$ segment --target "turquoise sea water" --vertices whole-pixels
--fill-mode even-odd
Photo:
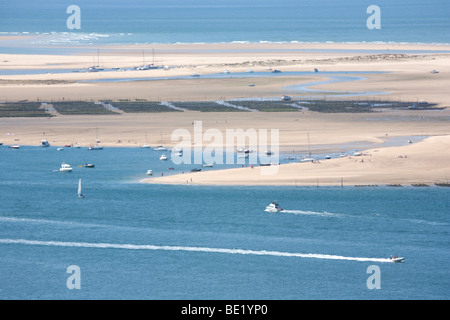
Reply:
[[[32,44],[57,46],[61,45],[127,43],[180,43],[278,42],[397,42],[424,43],[450,43],[450,23],[447,16],[450,11],[450,4],[447,0],[413,1],[400,0],[396,1],[379,0],[375,1],[345,0],[341,1],[325,0],[312,1],[300,0],[250,0],[245,2],[236,0],[220,0],[216,1],[198,0],[185,1],[177,0],[134,0],[130,1],[112,0],[106,2],[81,0],[74,2],[62,0],[31,1],[20,0],[16,1],[1,1],[0,20],[0,35],[37,35]],[[70,15],[66,12],[68,5],[77,4],[81,12],[81,30],[71,30],[67,28],[66,22]],[[367,28],[367,20],[371,14],[367,14],[367,8],[374,4],[379,5],[381,14],[381,29],[371,30]]]
[[[170,162],[159,161],[160,152],[137,148],[106,148],[102,151],[70,148],[58,152],[56,148],[24,147],[15,151],[4,146],[0,148],[0,299],[449,299],[450,285],[448,278],[450,206],[449,188],[384,187],[358,188],[352,186],[336,187],[234,187],[185,185],[175,186],[146,184],[140,183],[148,169],[154,169],[154,175],[169,174]],[[81,289],[68,290],[66,283],[68,278],[67,267],[77,265],[81,273]],[[373,265],[380,267],[381,289],[369,290],[366,284],[368,277],[367,268]],[[287,212],[278,214],[264,212],[265,207],[272,200],[278,200]],[[64,161],[72,165],[74,172],[66,174],[55,172]],[[391,255],[405,256],[404,264],[389,263],[385,258]],[[78,178],[82,178],[84,199],[77,199]],[[96,168],[77,167],[87,162],[94,163]],[[178,169],[187,171],[193,165],[186,165]]]

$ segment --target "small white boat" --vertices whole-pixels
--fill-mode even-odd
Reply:
[[[354,152],[353,156],[362,156],[362,152],[358,151]]]
[[[224,72],[225,74],[229,74],[230,72],[227,68]]]
[[[152,175],[152,170],[148,170],[146,174],[148,175]]]
[[[100,142],[98,138],[98,129],[97,127],[97,132],[96,145],[94,146],[90,146],[88,150],[103,150],[103,147],[99,146],[98,143]]]
[[[402,257],[395,256],[393,257],[388,258],[394,263],[403,263],[405,259],[406,258]]]
[[[95,146],[90,146],[88,150],[92,150],[90,151],[97,150],[103,150],[103,147],[101,147],[97,145]]]
[[[62,162],[61,167],[59,170],[61,172],[65,172],[69,173],[72,172],[73,169],[72,168],[69,164],[63,163]]]
[[[161,157],[159,159],[164,161],[169,159],[168,158],[167,156],[163,154],[162,156],[161,154]]]
[[[253,69],[250,68],[245,72],[249,73],[253,73],[254,72]]]
[[[247,153],[245,154],[240,154],[239,153],[238,158],[249,158],[249,154]]]
[[[263,154],[268,155],[273,155],[274,154],[271,150],[267,150],[263,152],[265,153]]]
[[[162,146],[158,146],[153,149],[155,151],[167,151],[167,148],[166,148]]]
[[[50,147],[50,143],[46,140],[42,140],[41,143],[41,147]]]
[[[18,145],[12,145],[8,148],[15,149],[20,149],[20,146]]]
[[[325,156],[325,159],[331,159],[331,157],[332,156],[329,155]]]
[[[65,149],[61,147],[60,147],[56,149],[58,150],[56,151],[63,151]]]
[[[213,164],[203,164],[202,167],[213,167]]]
[[[87,168],[94,168],[95,166],[96,165],[89,163],[84,164],[84,167]]]
[[[284,101],[290,101],[291,99],[291,97],[286,95],[285,95],[280,98]]]
[[[199,77],[201,76],[197,73],[195,73],[191,76],[195,77]]]
[[[276,202],[272,201],[269,206],[266,207],[265,211],[273,213],[280,212],[284,211],[282,207]]]
[[[140,147],[142,148],[150,148],[151,146],[147,144],[145,144]]]

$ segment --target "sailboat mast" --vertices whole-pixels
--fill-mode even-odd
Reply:
[[[308,143],[309,151],[309,157],[311,157],[311,149],[309,136],[309,132],[307,132]]]

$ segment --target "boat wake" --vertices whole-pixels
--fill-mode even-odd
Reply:
[[[283,210],[282,213],[288,213],[296,215],[313,215],[329,217],[337,217],[340,215],[338,214],[326,212],[305,211],[301,210]]]
[[[46,241],[19,239],[0,239],[0,244],[16,244],[25,245],[46,246],[69,247],[89,248],[110,249],[141,250],[151,250],[174,251],[195,252],[212,253],[235,254],[248,255],[271,256],[284,257],[307,258],[334,260],[341,260],[367,262],[392,263],[393,261],[388,258],[352,257],[336,255],[307,253],[298,253],[274,251],[259,250],[234,249],[202,247],[178,246],[150,245],[120,244],[108,243],[69,242],[57,241]]]

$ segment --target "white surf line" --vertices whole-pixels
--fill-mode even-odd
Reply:
[[[17,244],[26,245],[47,246],[70,247],[91,248],[114,249],[141,250],[152,250],[175,251],[214,253],[239,254],[246,255],[272,256],[285,257],[310,258],[334,260],[342,260],[366,262],[378,262],[382,263],[389,262],[393,262],[387,258],[352,257],[324,254],[300,253],[294,253],[274,251],[258,250],[233,249],[201,247],[179,246],[138,245],[130,244],[97,243],[78,242],[46,241],[19,239],[0,239],[0,244]]]

